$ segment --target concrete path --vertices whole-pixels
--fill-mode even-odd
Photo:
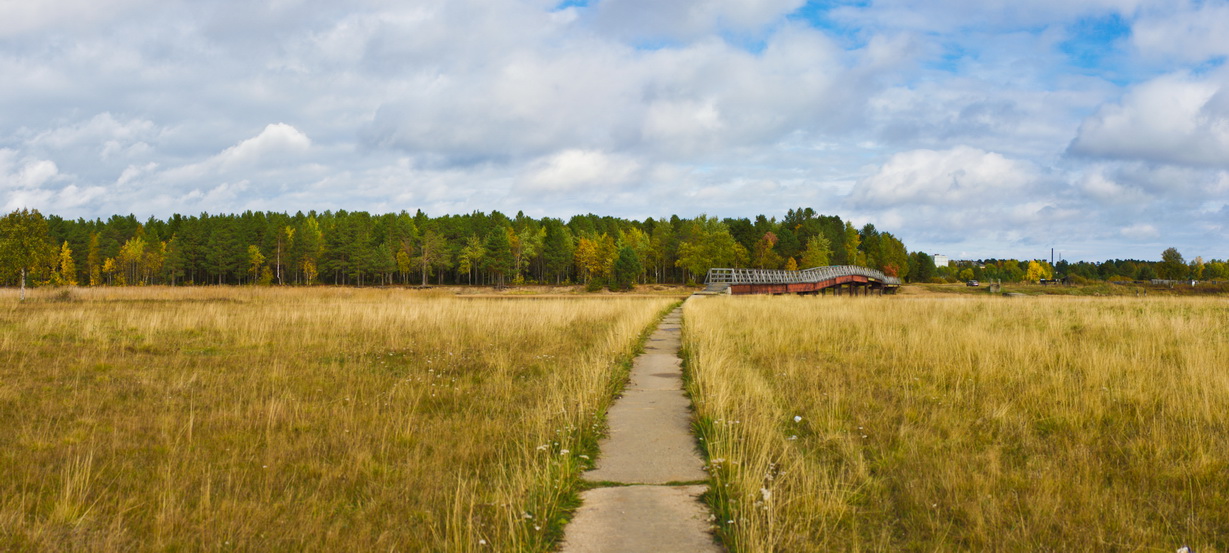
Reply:
[[[629,385],[608,411],[609,436],[600,443],[601,456],[595,469],[586,473],[585,480],[618,486],[594,488],[581,494],[582,505],[566,529],[562,549],[563,553],[632,552],[688,552],[719,553],[724,550],[715,543],[710,531],[709,512],[698,498],[707,487],[701,483],[708,479],[691,433],[690,402],[683,393],[681,363],[679,358],[681,309],[676,309],[667,316],[651,336],[643,354],[634,359]]]

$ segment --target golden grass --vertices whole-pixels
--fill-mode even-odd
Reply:
[[[544,299],[539,301],[465,300],[429,293],[347,289],[132,288],[108,290],[40,291],[22,305],[5,292],[0,304],[0,550],[54,551],[543,551],[552,547],[599,432],[601,417],[644,333],[671,303],[670,299]]]
[[[719,516],[720,534],[733,551],[1173,551],[1184,543],[1201,553],[1229,550],[1229,306],[1223,299],[898,298],[723,297],[688,303],[684,309],[688,374],[715,489],[709,498]]]

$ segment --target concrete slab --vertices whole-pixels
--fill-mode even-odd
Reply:
[[[629,381],[624,391],[624,396],[636,390],[683,390],[683,385],[681,367],[681,361],[676,355],[662,352],[648,351],[634,359]]]
[[[689,486],[641,486],[602,488],[586,491],[581,495],[582,505],[566,529],[562,549],[562,553],[607,553],[670,552],[720,553],[723,549],[715,542],[710,531],[709,514],[706,508],[698,499],[707,487],[702,485]]]
[[[607,415],[610,435],[599,444],[601,454],[594,469],[585,473],[584,478],[590,481],[607,481],[633,484],[664,484],[670,482],[686,482],[706,480],[707,476],[690,430],[690,402],[679,390],[630,390],[612,406]]]

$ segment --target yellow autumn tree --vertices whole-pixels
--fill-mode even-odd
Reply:
[[[125,280],[122,271],[118,271],[118,265],[114,258],[107,258],[102,262],[101,270],[102,274],[106,276],[107,284],[110,285],[125,285]]]
[[[585,237],[580,238],[574,251],[574,262],[578,272],[581,277],[583,282],[588,283],[594,275],[600,275],[602,263],[599,255],[597,243]]]
[[[123,244],[115,261],[117,266],[120,285],[129,284],[139,284],[141,267],[144,256],[146,243],[143,236],[134,236]]]
[[[251,284],[256,284],[260,280],[261,274],[261,269],[266,261],[265,257],[256,245],[249,245],[248,250],[248,273]]]
[[[1050,278],[1050,272],[1045,265],[1035,260],[1029,262],[1029,264],[1025,274],[1025,281],[1031,282],[1035,283],[1042,279],[1046,279]]]
[[[59,256],[58,269],[55,274],[54,278],[57,284],[73,286],[77,286],[77,274],[75,262],[72,256],[72,251],[67,241],[63,242]]]

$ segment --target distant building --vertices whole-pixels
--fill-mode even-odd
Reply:
[[[950,260],[948,256],[939,254],[935,254],[931,257],[933,257],[934,263],[936,267],[945,267],[949,265]]]

